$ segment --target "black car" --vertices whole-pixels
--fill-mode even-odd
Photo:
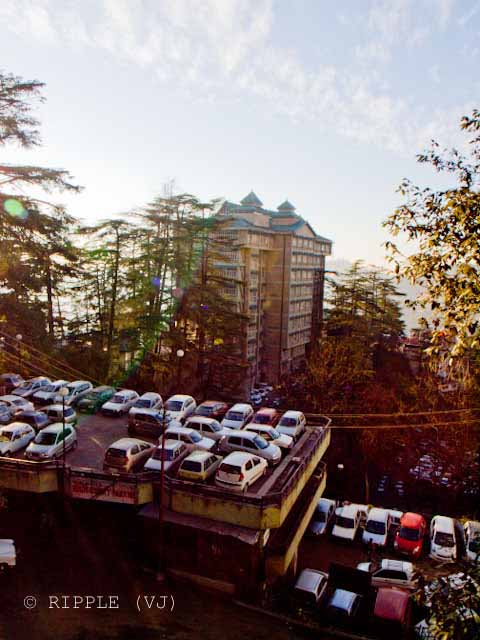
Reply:
[[[0,388],[4,388],[3,396],[4,395],[10,394],[13,390],[19,386],[24,383],[24,379],[19,374],[9,373],[4,374],[0,375]]]
[[[0,403],[0,424],[2,425],[6,425],[13,421],[14,419],[14,414],[10,408],[5,404],[1,402]]]
[[[45,427],[50,423],[49,419],[45,413],[38,411],[25,411],[16,416],[16,421],[21,422],[28,424],[38,431]]]

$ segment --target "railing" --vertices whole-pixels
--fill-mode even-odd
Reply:
[[[45,470],[57,470],[63,467],[63,462],[59,460],[39,460],[41,461],[0,457],[0,467],[28,470],[34,470],[38,471]]]

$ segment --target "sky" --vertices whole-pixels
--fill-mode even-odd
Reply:
[[[80,195],[57,197],[75,215],[92,222],[140,207],[163,192],[163,185],[173,179],[176,191],[193,193],[203,199],[223,197],[237,202],[253,188],[267,208],[275,208],[287,197],[320,235],[333,239],[334,259],[382,264],[385,253],[382,243],[389,237],[380,224],[402,201],[395,190],[405,176],[422,185],[436,185],[437,178],[430,168],[416,164],[415,156],[434,138],[446,146],[464,143],[458,126],[461,116],[480,106],[480,0],[311,0],[0,0],[0,66],[3,71],[44,82],[46,101],[35,111],[42,124],[43,146],[34,150],[2,149],[2,161],[67,168],[84,188]]]

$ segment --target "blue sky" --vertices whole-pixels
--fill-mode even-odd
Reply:
[[[333,239],[335,258],[382,263],[386,235],[379,224],[400,202],[395,190],[404,175],[426,185],[437,179],[429,170],[415,164],[415,156],[433,136],[447,145],[459,143],[458,123],[461,116],[480,106],[480,0],[373,0],[330,2],[319,0],[95,0],[2,0],[0,7],[0,63],[3,70],[45,82],[47,102],[39,108],[44,146],[32,152],[4,149],[3,160],[66,167],[85,188],[82,194],[66,200],[71,212],[92,222],[142,205],[161,192],[164,182],[174,179],[178,190],[186,190],[203,198],[224,197],[238,202],[252,187],[267,207],[274,208],[287,197],[320,234]]]

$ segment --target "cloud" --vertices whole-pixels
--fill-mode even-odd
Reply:
[[[297,51],[286,47],[279,40],[275,22],[276,10],[272,0],[127,0],[111,0],[90,4],[87,12],[83,4],[59,3],[55,0],[2,0],[0,7],[0,22],[17,33],[53,46],[90,47],[137,66],[151,69],[159,83],[171,84],[189,91],[193,97],[220,101],[225,91],[241,99],[262,100],[266,109],[277,111],[295,121],[310,121],[320,126],[340,132],[347,137],[396,151],[412,153],[418,146],[425,129],[431,127],[430,114],[418,110],[409,99],[387,91],[388,84],[378,67],[390,65],[397,46],[420,47],[431,36],[432,20],[417,20],[415,0],[373,0],[364,22],[364,31],[357,29],[359,41],[352,46],[353,60],[343,64],[303,61]],[[452,0],[422,0],[424,10],[428,9],[437,29],[445,29],[452,12]],[[355,24],[349,16],[340,13],[338,20],[345,30]],[[452,120],[452,110],[437,114],[437,123]]]

